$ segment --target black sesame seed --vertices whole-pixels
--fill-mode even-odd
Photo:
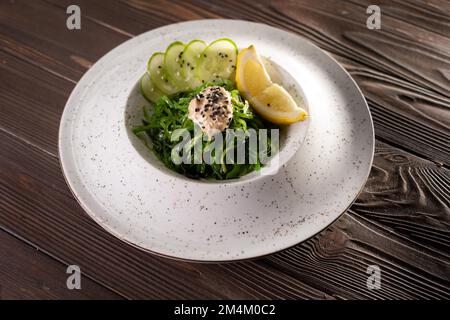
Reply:
[[[194,70],[194,67],[191,67],[191,70]]]

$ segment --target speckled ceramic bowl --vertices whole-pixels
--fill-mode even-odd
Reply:
[[[197,261],[229,261],[258,257],[290,247],[316,234],[328,226],[348,208],[357,196],[366,181],[373,160],[374,135],[371,117],[365,100],[354,81],[332,58],[307,41],[293,34],[265,25],[243,21],[225,20],[201,20],[171,25],[147,32],[124,43],[103,57],[83,76],[67,102],[61,122],[59,140],[60,161],[67,181],[75,196],[89,215],[103,227],[122,240],[148,251],[169,257]],[[145,70],[146,62],[152,52],[163,50],[171,41],[180,40],[186,42],[196,38],[211,41],[220,37],[231,37],[241,48],[254,44],[265,58],[274,78],[280,72],[278,82],[286,80],[302,89],[310,114],[308,122],[299,124],[289,135],[296,144],[285,143],[284,157],[278,172],[272,175],[250,175],[232,183],[206,183],[188,179],[170,172],[129,133],[129,125],[140,118],[141,101],[136,91],[136,83]]]

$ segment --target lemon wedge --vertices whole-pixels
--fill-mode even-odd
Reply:
[[[254,46],[253,45],[248,48],[242,50],[238,53],[236,72],[236,82],[238,90],[248,99],[248,97],[254,97],[272,84],[272,82]]]
[[[255,111],[267,120],[277,124],[291,124],[306,119],[307,115],[306,111],[298,106],[289,93],[281,86],[272,82],[254,46],[253,45],[248,48],[241,50],[238,55],[236,73],[236,81],[237,87],[240,92],[250,103],[253,107]]]

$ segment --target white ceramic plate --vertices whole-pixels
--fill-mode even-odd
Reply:
[[[353,80],[336,61],[308,41],[296,35],[262,24],[231,20],[202,20],[174,24],[150,31],[127,41],[104,56],[81,79],[69,98],[62,117],[59,136],[60,161],[69,186],[85,211],[99,224],[120,239],[148,251],[169,257],[199,261],[228,261],[258,257],[281,250],[302,242],[327,227],[351,205],[361,190],[369,174],[374,152],[374,134],[372,120],[364,97]],[[220,37],[230,37],[242,48],[254,43],[261,55],[288,72],[290,81],[299,85],[308,104],[310,120],[300,125],[297,137],[300,141],[306,136],[304,143],[289,154],[290,158],[275,175],[247,178],[231,183],[208,183],[191,180],[169,172],[129,134],[129,125],[138,118],[141,108],[135,85],[145,71],[147,59],[154,51],[163,51],[170,42],[177,40],[187,42],[194,39],[213,40]]]

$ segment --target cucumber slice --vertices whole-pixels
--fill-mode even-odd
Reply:
[[[182,59],[184,60],[183,69],[182,67],[181,73],[185,79],[190,89],[196,88],[201,85],[201,81],[195,76],[197,65],[202,53],[208,45],[204,41],[200,40],[193,40],[187,44],[184,51],[182,55]]]
[[[159,90],[168,95],[177,93],[180,90],[170,82],[167,76],[164,63],[164,53],[160,52],[155,52],[151,57],[148,62],[147,69],[150,76],[152,82]]]
[[[185,45],[179,41],[177,41],[170,44],[167,48],[165,52],[164,59],[164,63],[167,77],[172,84],[176,86],[179,90],[177,91],[183,91],[188,87],[184,77],[182,74],[182,70],[184,61],[182,56],[185,49]]]
[[[140,84],[140,90],[142,94],[145,98],[151,102],[157,102],[160,97],[164,95],[152,82],[149,74],[147,72],[141,77]]]
[[[203,82],[214,82],[222,79],[226,79],[234,81],[234,79],[238,49],[235,43],[231,40],[227,38],[222,38],[214,41],[206,47],[201,56],[198,65],[196,75],[198,79]]]

